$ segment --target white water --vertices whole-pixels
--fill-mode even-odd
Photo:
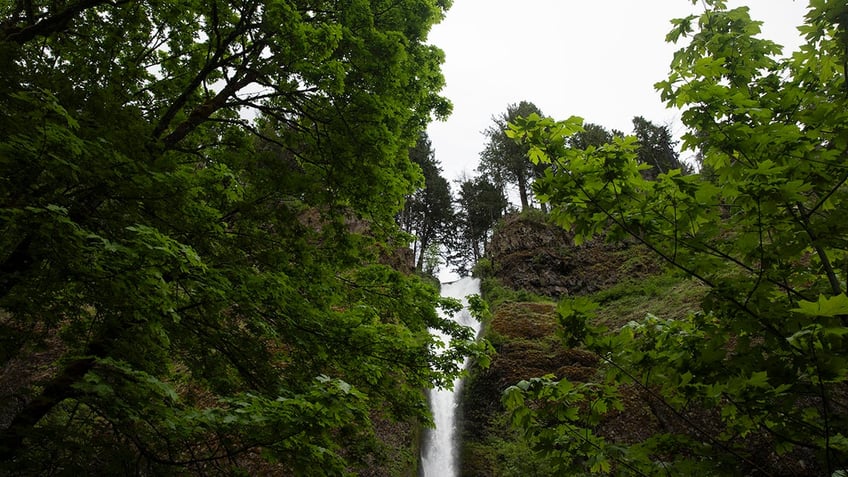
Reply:
[[[456,379],[453,384],[453,390],[433,389],[429,391],[429,399],[436,429],[428,430],[425,434],[421,454],[421,477],[455,477],[457,473],[456,437],[457,427],[456,418],[458,402],[458,393],[461,379]],[[470,315],[467,308],[468,303],[465,297],[471,294],[480,294],[480,283],[478,279],[466,277],[455,282],[442,284],[441,289],[442,296],[460,299],[466,307],[460,312],[454,315],[453,319],[460,324],[471,327],[474,331],[475,337],[480,329],[480,323]],[[441,332],[433,331],[434,336],[438,336],[444,343],[446,338]]]

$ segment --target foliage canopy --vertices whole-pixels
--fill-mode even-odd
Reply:
[[[432,274],[436,271],[425,264],[428,254],[434,250],[438,251],[441,246],[449,241],[455,227],[455,220],[450,185],[441,174],[442,170],[437,160],[430,140],[426,133],[422,133],[416,144],[410,151],[410,159],[420,167],[424,176],[424,185],[407,198],[400,219],[400,225],[405,231],[414,235],[415,239],[413,251],[417,271]]]
[[[456,216],[456,221],[458,232],[451,242],[452,255],[447,259],[454,264],[459,272],[464,274],[474,265],[483,258],[485,251],[494,228],[503,215],[508,205],[507,199],[502,188],[491,181],[484,175],[480,175],[473,178],[463,180],[459,185],[458,197],[457,201],[459,206]]]
[[[656,86],[669,105],[684,109],[684,147],[700,151],[706,174],[683,175],[680,170],[664,170],[653,182],[642,177],[636,137],[616,137],[606,145],[573,148],[568,138],[582,130],[580,117],[557,121],[534,115],[515,121],[507,134],[530,147],[530,159],[550,166],[534,188],[537,197],[550,203],[554,221],[574,231],[578,241],[603,234],[612,239],[629,236],[645,244],[674,268],[710,287],[700,312],[678,321],[655,316],[610,332],[592,325],[593,305],[580,299],[563,301],[559,310],[571,344],[581,343],[602,355],[609,365],[605,381],[585,383],[539,379],[520,383],[504,395],[516,423],[528,431],[538,449],[555,458],[560,471],[614,473],[624,475],[738,475],[742,473],[778,474],[781,470],[770,466],[773,455],[812,456],[818,467],[805,470],[813,475],[829,475],[848,466],[848,314],[846,290],[848,226],[843,216],[848,207],[848,9],[843,2],[811,1],[802,31],[807,43],[786,58],[777,44],[759,37],[759,23],[750,19],[747,7],[728,9],[723,1],[712,0],[703,14],[676,20],[668,41],[689,41],[673,56],[670,77]],[[672,417],[665,433],[629,445],[593,433],[603,416],[622,406],[620,385],[637,386],[656,398]],[[709,426],[691,416],[703,409],[715,411]]]
[[[402,241],[395,219],[404,198],[422,178],[407,153],[430,117],[447,114],[450,104],[440,96],[442,52],[424,43],[429,27],[440,19],[450,2],[443,0],[360,1],[170,1],[0,2],[0,322],[5,370],[0,429],[0,456],[4,471],[34,474],[117,475],[190,472],[217,473],[268,466],[300,474],[344,474],[377,454],[372,418],[429,420],[421,388],[452,382],[460,358],[474,351],[468,331],[436,315],[437,290],[381,264]],[[454,337],[456,348],[439,356],[426,328],[440,328]]]

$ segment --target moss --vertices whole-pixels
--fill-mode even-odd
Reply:
[[[507,302],[551,302],[550,298],[522,290],[513,290],[503,286],[497,278],[489,277],[481,280],[481,295],[488,303],[489,309],[494,311],[501,305]]]
[[[488,258],[484,257],[477,262],[472,269],[472,276],[479,278],[483,278],[492,277],[494,274],[494,270],[492,261]]]
[[[461,456],[463,464],[460,475],[464,477],[546,477],[551,475],[552,465],[541,458],[534,455],[528,444],[517,435],[509,435],[505,438],[494,436],[481,443],[473,443],[465,447]]]
[[[681,278],[673,274],[654,275],[641,280],[629,280],[602,291],[588,295],[588,298],[600,304],[596,314],[598,323],[615,330],[630,321],[639,321],[649,314],[675,319],[684,317],[689,313],[700,309],[700,303],[708,290],[706,286],[697,281]]]
[[[503,335],[513,337],[522,337],[532,339],[537,339],[553,335],[560,328],[555,313],[556,305],[550,301],[530,302],[516,302],[511,301],[500,304],[492,318],[491,326],[492,330]]]
[[[503,390],[521,380],[547,375],[582,382],[594,379],[599,371],[599,358],[590,352],[564,346],[559,337],[561,326],[554,301],[530,293],[508,289],[492,277],[483,281],[482,296],[488,301],[493,312],[492,318],[484,330],[484,335],[498,352],[488,369],[474,369],[466,382],[462,401],[464,421],[461,476],[500,476],[551,475],[551,463],[534,453],[523,435],[511,429],[501,399]],[[697,282],[667,273],[629,279],[587,296],[601,305],[597,311],[597,321],[613,328],[633,320],[642,320],[648,313],[673,318],[683,316],[697,308],[707,289]],[[651,415],[631,410],[634,418],[626,422],[638,428],[644,424],[646,430],[653,429],[653,423],[645,421]],[[622,268],[638,268],[642,257],[633,256],[628,260],[621,260]]]

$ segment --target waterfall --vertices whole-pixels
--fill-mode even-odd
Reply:
[[[461,379],[456,379],[453,384],[453,391],[435,388],[429,391],[428,397],[435,424],[435,429],[428,430],[425,434],[421,454],[421,477],[454,477],[458,474],[456,448],[458,393]],[[465,297],[471,294],[478,294],[480,290],[480,283],[478,279],[466,277],[454,282],[441,284],[441,296],[460,299],[465,307],[462,311],[454,315],[453,320],[474,330],[475,336],[480,330],[480,323],[471,316],[467,308],[468,303]],[[441,333],[433,330],[433,333],[445,342],[447,338]]]

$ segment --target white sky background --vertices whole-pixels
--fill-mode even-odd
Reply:
[[[428,41],[444,50],[446,57],[443,69],[447,84],[442,93],[453,102],[453,115],[445,122],[434,122],[428,129],[435,153],[444,170],[443,176],[452,183],[464,173],[473,176],[486,139],[481,132],[492,124],[492,116],[505,112],[508,105],[524,100],[533,102],[547,115],[561,120],[575,114],[590,122],[631,134],[633,116],[641,115],[657,124],[670,124],[676,137],[683,133],[678,111],[666,109],[653,87],[654,83],[666,79],[673,52],[683,45],[665,44],[665,36],[671,28],[670,20],[703,10],[688,0],[455,0],[443,22],[433,27]],[[785,46],[784,53],[794,50],[801,40],[796,28],[801,23],[807,6],[807,0],[731,0],[728,6],[749,5],[753,19],[764,21],[762,36]]]

